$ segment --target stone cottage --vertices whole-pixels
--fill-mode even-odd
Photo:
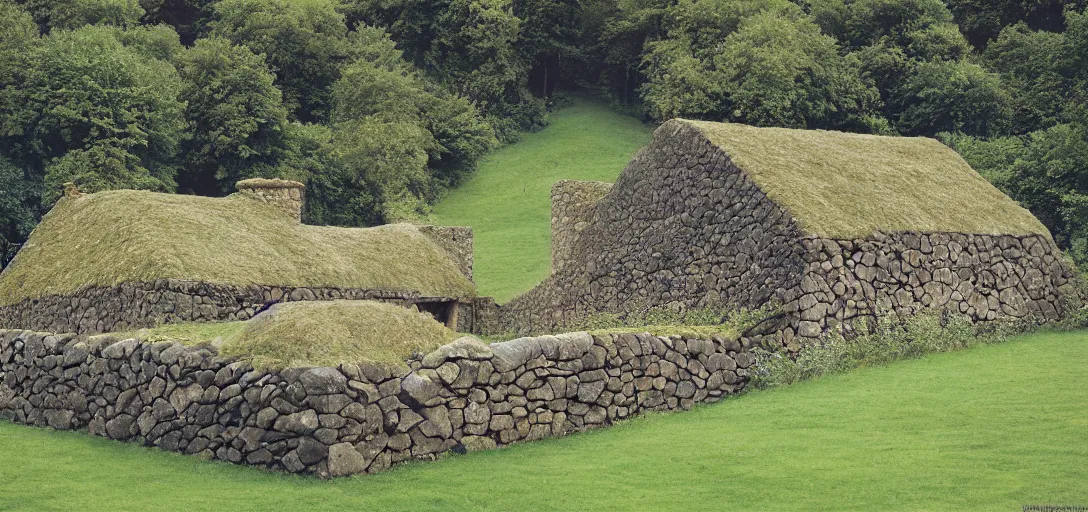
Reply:
[[[256,179],[238,182],[238,192],[224,199],[123,190],[84,195],[70,189],[42,221],[0,277],[0,328],[18,328],[57,332],[94,333],[153,326],[162,323],[246,319],[277,302],[298,300],[371,299],[413,306],[462,331],[473,332],[478,299],[472,279],[472,233],[470,228],[397,224],[364,229],[310,226],[300,223],[305,186],[295,181]]]
[[[624,314],[647,307],[696,308],[722,305],[756,307],[771,301],[782,305],[785,314],[771,331],[779,344],[795,350],[801,338],[810,338],[859,318],[885,314],[910,314],[923,309],[946,309],[983,321],[1002,317],[1055,319],[1067,308],[1063,296],[1073,273],[1042,223],[975,172],[952,150],[933,139],[873,136],[825,131],[748,127],[744,125],[675,120],[664,123],[613,184],[562,181],[553,187],[553,274],[539,285],[501,308],[501,324],[524,333],[552,331],[598,313]]]

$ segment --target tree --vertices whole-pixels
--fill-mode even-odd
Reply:
[[[899,113],[897,124],[900,130],[910,135],[932,135],[944,131],[959,131],[977,135],[996,135],[1004,133],[1010,121],[1009,98],[999,78],[978,65],[964,61],[920,62],[894,94],[893,105]]]
[[[40,216],[40,206],[41,184],[28,175],[26,169],[0,154],[0,269],[2,269],[13,256],[16,249],[27,237]]]
[[[1000,75],[1003,83],[1009,92],[1014,124],[1011,132],[1021,134],[1055,125],[1060,121],[1062,110],[1075,88],[1074,78],[1077,62],[1072,49],[1063,34],[1030,30],[1026,24],[1019,23],[1001,30],[1000,36],[987,47],[984,54],[987,67]]]
[[[512,14],[521,21],[520,30],[516,47],[523,61],[527,63],[530,70],[528,86],[537,96],[547,97],[560,78],[561,59],[565,56],[569,58],[572,53],[571,47],[575,36],[576,18],[578,11],[577,2],[566,0],[514,0],[512,6]]]
[[[55,29],[75,29],[88,25],[104,24],[122,27],[136,27],[144,12],[137,0],[24,0],[25,7],[33,16],[43,34]]]
[[[205,36],[210,29],[208,25],[212,20],[214,12],[212,7],[216,0],[140,0],[140,4],[144,10],[143,22],[148,25],[165,24],[173,27],[179,35],[181,42],[187,46],[191,46],[198,37]]]
[[[519,131],[533,129],[542,125],[546,115],[544,103],[534,98],[526,86],[530,65],[524,53],[519,52],[520,38],[525,23],[514,14],[511,0],[434,0],[422,1],[394,0],[386,1],[358,0],[350,3],[348,10],[352,22],[388,27],[392,37],[418,67],[435,80],[446,85],[453,92],[470,100],[486,118],[502,140],[514,140]]]
[[[974,46],[981,48],[987,46],[988,42],[998,37],[1000,32],[1006,27],[1022,22],[1032,29],[1061,32],[1063,28],[1063,9],[1078,8],[1083,9],[1086,2],[1082,0],[947,0],[948,6],[960,28]]]
[[[396,220],[415,217],[426,213],[428,202],[436,198],[438,192],[474,168],[476,160],[494,144],[494,135],[467,101],[448,94],[419,74],[406,62],[381,30],[362,26],[353,38],[352,54],[359,58],[344,68],[341,79],[333,86],[332,146],[342,171],[336,187],[326,184],[327,190],[359,190],[376,199],[383,219]],[[336,215],[336,208],[325,208],[329,212]]]
[[[346,59],[344,52],[347,33],[344,17],[335,10],[338,4],[335,0],[222,0],[213,6],[218,19],[212,23],[212,35],[225,38],[237,45],[246,46],[256,54],[263,54],[276,78],[275,83],[282,90],[284,103],[293,119],[305,122],[323,122],[328,120],[331,102],[330,88],[339,77],[339,67]]]
[[[214,37],[200,40],[179,57],[178,69],[183,85],[181,94],[187,101],[185,112],[189,136],[180,148],[185,170],[178,178],[180,191],[206,195],[218,195],[230,192],[237,180],[252,177],[275,177],[288,151],[287,116],[280,91],[273,84],[274,78],[267,68],[263,57],[256,55],[246,47],[234,45],[225,39]]]
[[[680,27],[681,36],[652,43],[646,58],[647,82],[642,88],[643,98],[652,116],[658,119],[684,116],[715,120],[728,120],[764,126],[866,128],[878,99],[875,88],[861,79],[859,62],[853,57],[843,57],[835,40],[821,33],[818,27],[793,7],[767,10],[751,15],[687,17]],[[711,47],[696,42],[700,40],[710,41],[724,35],[724,40]],[[720,19],[720,24],[691,23],[693,19]],[[736,12],[743,12],[751,5],[741,1]]]
[[[4,137],[12,154],[29,163],[31,170],[47,182],[43,199],[49,204],[59,196],[61,182],[72,180],[88,191],[119,187],[173,190],[175,169],[173,160],[182,131],[182,104],[178,99],[180,81],[173,66],[166,62],[146,57],[136,50],[121,45],[113,28],[89,26],[73,31],[56,31],[31,48],[28,57],[29,66],[19,71],[13,82],[0,86],[0,136]]]

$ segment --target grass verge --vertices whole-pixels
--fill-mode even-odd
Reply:
[[[599,510],[1019,510],[1023,504],[1049,503],[1084,504],[1088,496],[1088,423],[1083,404],[1088,403],[1088,376],[1081,367],[1088,356],[1088,332],[1022,335],[1006,343],[941,354],[755,392],[686,413],[649,415],[605,430],[399,467],[387,473],[326,481],[282,475],[187,457],[70,432],[59,432],[0,423],[0,508],[8,510],[225,510]]]

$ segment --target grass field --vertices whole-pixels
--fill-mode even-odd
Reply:
[[[761,510],[1019,510],[1023,504],[1088,504],[1088,377],[1083,362],[1088,356],[1088,332],[1028,335],[1003,344],[944,354],[746,395],[690,412],[645,416],[610,429],[425,463],[412,463],[381,474],[325,482],[190,458],[70,432],[57,432],[0,422],[0,510]]]
[[[474,276],[481,295],[493,295],[501,304],[529,289],[547,276],[550,263],[550,190],[553,183],[561,179],[613,181],[637,150],[649,142],[652,128],[633,118],[617,114],[604,105],[580,98],[573,105],[551,114],[549,126],[536,133],[526,134],[522,141],[498,150],[486,158],[475,175],[436,206],[433,215],[435,222],[446,225],[465,225],[473,227],[475,238]]]

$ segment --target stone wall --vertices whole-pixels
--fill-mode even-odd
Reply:
[[[235,184],[239,194],[256,199],[271,205],[284,212],[300,223],[303,207],[305,184],[295,181],[276,179],[266,179],[257,178],[239,181]]]
[[[418,226],[419,231],[427,236],[450,255],[464,275],[472,281],[473,277],[474,252],[473,247],[473,232],[471,227],[438,226],[432,225]]]
[[[1001,318],[1055,320],[1061,317],[1068,307],[1074,273],[1052,241],[1041,235],[1014,236],[949,233],[883,233],[859,240],[838,240],[813,237],[804,239],[806,266],[797,300],[786,305],[794,315],[792,326],[784,331],[783,343],[795,351],[799,342],[793,336],[814,337],[837,325],[849,324],[857,318],[883,314],[912,315],[924,309],[945,310],[965,315],[974,321],[989,321]]]
[[[553,185],[551,191],[551,272],[554,273],[561,269],[571,259],[578,236],[593,219],[597,202],[611,190],[612,184],[603,182],[591,181],[559,180]]]
[[[373,300],[408,305],[427,300],[416,293],[382,290],[261,286],[240,287],[167,279],[146,283],[127,283],[110,287],[90,287],[68,295],[52,295],[0,307],[0,328],[61,332],[88,333],[114,332],[134,328],[152,327],[164,323],[246,320],[274,303],[289,301],[349,299],[354,300]],[[473,301],[460,304],[459,327],[463,332],[476,332]]]
[[[639,152],[608,193],[594,206],[593,221],[576,237],[569,262],[540,285],[500,308],[503,326],[523,334],[549,332],[565,325],[576,325],[580,318],[602,312],[620,314],[650,307],[699,308],[723,305],[758,307],[770,300],[788,303],[801,279],[805,265],[800,230],[792,218],[764,194],[724,153],[687,124],[675,123],[657,130],[650,145]]]
[[[742,342],[719,338],[711,340],[631,334],[590,335],[583,333],[527,338],[486,345],[473,338],[462,338],[410,363],[413,369],[365,365],[261,371],[245,363],[218,357],[212,347],[189,348],[173,342],[152,343],[17,331],[0,331],[0,419],[59,429],[87,428],[90,434],[153,445],[166,450],[282,470],[331,476],[380,471],[408,459],[431,459],[444,452],[485,449],[607,425],[644,411],[686,409],[699,402],[712,402],[744,388],[753,359]]]

